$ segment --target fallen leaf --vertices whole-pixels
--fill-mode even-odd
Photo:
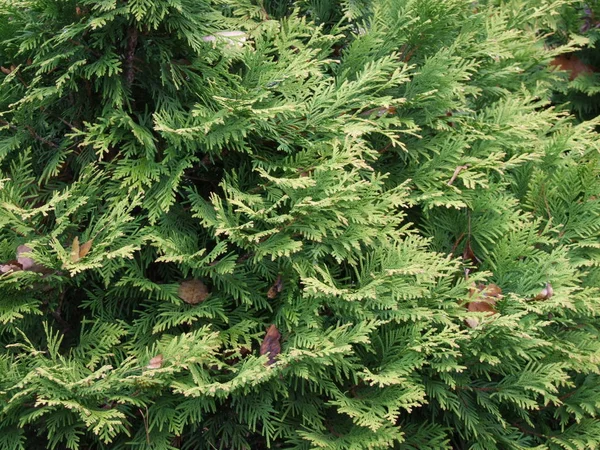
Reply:
[[[389,107],[385,107],[375,108],[364,111],[360,113],[360,116],[367,117],[369,117],[374,114],[378,117],[382,117],[388,114],[395,114],[397,110],[396,107],[391,106]]]
[[[550,65],[556,66],[561,70],[570,72],[569,80],[573,80],[582,74],[587,73],[593,73],[594,69],[593,67],[584,63],[577,56],[571,55],[559,55],[550,62]]]
[[[278,275],[276,282],[272,285],[268,291],[267,296],[270,299],[274,299],[277,295],[277,294],[281,292],[283,287],[283,280],[281,276],[282,275]]]
[[[22,256],[22,254],[31,252],[31,250],[28,246],[24,245],[22,245],[17,248],[17,260],[21,265],[23,269],[24,270],[28,270],[35,265],[35,263],[33,259],[29,257]]]
[[[476,291],[471,289],[471,296],[472,296],[478,293],[481,300],[468,303],[468,310],[474,312],[495,312],[495,305],[497,300],[502,298],[502,291],[500,287],[495,284],[491,283],[487,285],[479,284]]]
[[[186,303],[195,305],[202,302],[207,299],[210,294],[207,287],[202,281],[196,279],[192,279],[181,283],[178,289],[178,296]]]
[[[79,254],[79,258],[83,258],[88,254],[91,249],[93,243],[93,239],[91,239],[89,240],[80,246]]]
[[[465,323],[471,328],[476,328],[479,324],[479,320],[476,318],[467,318],[466,320],[465,318]]]
[[[268,361],[265,365],[271,365],[275,363],[275,358],[281,351],[280,341],[281,335],[279,331],[275,325],[271,325],[268,329],[262,344],[260,348],[260,355],[268,355]]]
[[[6,75],[9,75],[12,71],[13,70],[3,67],[5,66],[0,66],[0,71]]]
[[[479,312],[488,313],[489,316],[497,313],[495,307],[497,300],[502,299],[502,290],[498,285],[491,283],[487,285],[480,283],[475,288],[470,290],[470,297],[477,295],[479,300],[470,302],[466,305],[469,312]],[[479,325],[479,320],[476,318],[469,318],[465,321],[469,327],[474,328]]]
[[[305,170],[300,168],[301,169],[297,169],[297,172],[299,172],[299,177],[303,178],[311,176],[313,174],[314,170],[313,168],[309,168]]]
[[[268,291],[267,294],[267,298],[270,299],[274,299],[277,295],[277,291],[275,287],[276,286],[271,286]]]
[[[163,356],[162,354],[158,354],[158,355],[154,357],[150,360],[148,365],[145,367],[148,369],[157,369],[161,368],[163,361]]]
[[[93,242],[93,238],[84,243],[80,245],[79,238],[75,237],[72,243],[70,256],[73,263],[77,262],[88,254],[91,249]]]
[[[481,263],[481,261],[475,254],[471,246],[470,239],[468,239],[463,250],[463,254],[462,256],[464,260],[469,260],[473,263]]]
[[[552,297],[554,293],[552,285],[550,283],[546,283],[544,288],[532,299],[535,300],[546,300]]]
[[[17,248],[17,262],[22,266],[22,270],[24,270],[39,273],[47,273],[49,269],[41,265],[36,263],[32,258],[25,256],[22,254],[29,253],[33,250],[26,245],[22,245]]]
[[[16,260],[12,260],[10,261],[9,261],[4,264],[0,265],[0,273],[5,274],[3,273],[8,273],[16,271],[20,271],[23,270],[22,265]]]
[[[70,256],[72,262],[78,262],[80,258],[79,256],[80,250],[79,238],[76,236],[73,240],[71,248],[71,252]]]

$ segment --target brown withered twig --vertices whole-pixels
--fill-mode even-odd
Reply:
[[[460,173],[461,171],[465,170],[470,166],[467,164],[465,165],[457,166],[451,178],[447,183],[448,186],[451,186],[454,182]]]

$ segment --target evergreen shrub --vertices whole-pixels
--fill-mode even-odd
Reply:
[[[547,45],[548,30],[557,30],[568,0],[336,0],[0,0],[0,449],[473,449],[598,449],[600,445],[600,220],[599,141],[594,122],[580,122],[552,106],[553,88],[565,76],[549,63],[580,44]]]

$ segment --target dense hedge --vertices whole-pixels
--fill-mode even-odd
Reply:
[[[0,0],[0,448],[169,449],[597,449],[600,445],[600,323],[600,220],[599,141],[594,122],[581,122],[565,113],[553,90],[568,76],[549,63],[579,48],[563,34],[565,12],[576,3],[560,0],[347,0],[341,1],[149,0]]]

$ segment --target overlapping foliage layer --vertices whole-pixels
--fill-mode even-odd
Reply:
[[[600,141],[591,122],[578,123],[549,103],[560,76],[548,63],[572,47],[545,47],[546,35],[535,30],[553,30],[567,1],[365,0],[356,1],[146,0],[0,0],[0,242],[0,399],[0,448],[312,449],[594,449],[600,447],[600,353],[598,313],[600,309]]]
[[[579,47],[555,58],[552,63],[566,71],[565,78],[555,85],[554,103],[563,104],[569,109],[581,120],[588,120],[600,115],[600,51],[600,3],[596,0],[589,1],[576,1],[566,4],[559,12],[559,18],[556,32],[548,35],[547,44],[551,46],[564,44],[569,41],[579,41]]]

